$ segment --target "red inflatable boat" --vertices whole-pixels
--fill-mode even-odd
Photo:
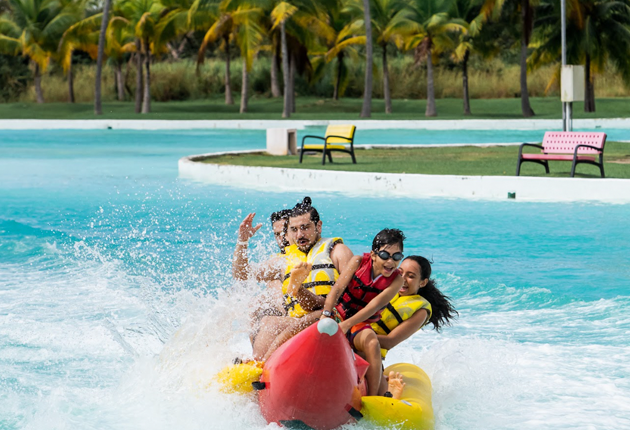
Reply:
[[[333,429],[360,417],[361,397],[366,395],[366,386],[364,376],[369,364],[365,360],[353,353],[346,338],[332,319],[325,319],[301,332],[277,350],[265,364],[259,383],[255,387],[259,392],[259,402],[263,416],[269,423],[274,422],[290,428],[311,428],[319,430]]]
[[[392,371],[402,373],[406,385],[400,400],[381,396],[366,396],[366,384],[364,378],[368,363],[353,353],[346,338],[332,319],[323,319],[294,337],[277,350],[265,364],[254,362],[230,365],[217,374],[216,379],[223,391],[229,393],[246,393],[256,389],[262,415],[270,423],[277,423],[287,428],[305,430],[332,430],[362,417],[375,426],[385,428],[395,427],[400,430],[433,430],[434,422],[431,400],[431,385],[428,375],[415,365],[403,363],[393,364],[385,369],[385,375]]]

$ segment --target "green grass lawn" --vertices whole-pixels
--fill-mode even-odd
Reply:
[[[103,115],[96,117],[92,103],[47,103],[43,104],[29,103],[0,103],[0,119],[137,119],[182,120],[259,119],[281,119],[282,98],[252,97],[249,103],[249,113],[239,115],[239,105],[226,106],[221,98],[176,102],[152,102],[152,112],[148,114],[135,114],[133,102],[109,102],[103,104]],[[393,101],[394,114],[388,115],[384,114],[384,102],[380,99],[373,100],[372,119],[409,120],[440,119],[522,119],[519,97],[509,99],[481,99],[471,100],[472,116],[465,117],[462,113],[462,99],[437,99],[438,118],[428,118],[424,116],[426,100],[404,100],[398,99]],[[362,103],[361,99],[344,99],[336,101],[311,97],[297,97],[297,112],[290,118],[301,120],[321,120],[338,119],[358,121]],[[583,103],[574,103],[574,118],[607,118],[630,117],[630,98],[610,98],[596,100],[597,112],[590,114],[583,113]],[[537,119],[561,118],[561,104],[558,98],[530,98]]]
[[[518,146],[498,146],[484,147],[465,146],[459,147],[404,148],[356,150],[357,164],[353,164],[347,154],[333,153],[334,164],[321,165],[321,154],[305,156],[304,162],[300,165],[298,156],[272,156],[265,154],[226,155],[218,157],[207,158],[202,162],[229,165],[257,166],[326,170],[432,174],[451,175],[476,175],[509,176],[515,175]],[[604,157],[606,178],[630,178],[630,143],[607,142]],[[570,177],[571,162],[552,162],[550,164],[550,176],[559,177]],[[546,176],[543,166],[532,163],[524,163],[521,169],[521,176]],[[582,164],[577,167],[576,177],[600,177],[599,170],[596,166]]]

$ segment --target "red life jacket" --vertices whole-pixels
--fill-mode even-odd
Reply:
[[[395,271],[390,277],[379,276],[373,280],[372,277],[372,267],[373,263],[370,253],[364,253],[362,259],[361,264],[349,284],[344,291],[336,307],[342,319],[345,320],[351,317],[366,306],[369,302],[393,283],[396,278],[400,275],[399,271]],[[380,319],[381,309],[371,317],[365,320],[367,322],[375,322]]]

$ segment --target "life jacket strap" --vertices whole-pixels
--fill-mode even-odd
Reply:
[[[387,335],[391,333],[391,331],[387,325],[385,324],[383,320],[379,320],[376,322],[381,329],[383,329],[383,330]]]
[[[335,264],[314,264],[316,265],[312,265],[311,271],[312,270],[330,269],[334,269],[337,268],[333,265]]]
[[[317,286],[326,285],[332,286],[336,283],[333,281],[313,281],[315,282],[310,282],[302,284],[303,287],[306,288],[312,288]]]
[[[363,281],[355,275],[353,275],[353,279],[359,286],[359,288],[365,292],[370,292],[378,294],[383,291],[371,286],[369,286],[363,283]]]
[[[294,309],[296,304],[299,303],[293,297],[287,294],[284,295],[285,301],[283,304],[284,309],[288,312]]]
[[[398,322],[398,324],[401,324],[403,321],[403,319],[395,308],[391,303],[388,303],[386,307],[392,314]]]

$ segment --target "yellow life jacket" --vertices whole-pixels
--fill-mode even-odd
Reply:
[[[402,322],[410,318],[416,312],[421,309],[427,309],[428,315],[423,326],[429,322],[432,314],[432,308],[430,303],[420,295],[401,296],[397,294],[381,313],[381,320],[371,324],[373,330],[379,335],[387,335]],[[383,359],[389,350],[381,348],[381,353]]]
[[[343,243],[342,238],[337,237],[333,238],[321,238],[311,249],[308,253],[302,252],[295,244],[285,248],[287,265],[282,286],[285,301],[284,306],[287,310],[288,316],[295,317],[302,317],[310,312],[303,309],[299,303],[294,297],[287,294],[289,283],[290,274],[294,266],[301,262],[306,262],[312,265],[311,271],[302,285],[308,290],[314,294],[325,297],[330,291],[339,276],[339,272],[335,267],[330,257],[331,249],[338,243]]]

